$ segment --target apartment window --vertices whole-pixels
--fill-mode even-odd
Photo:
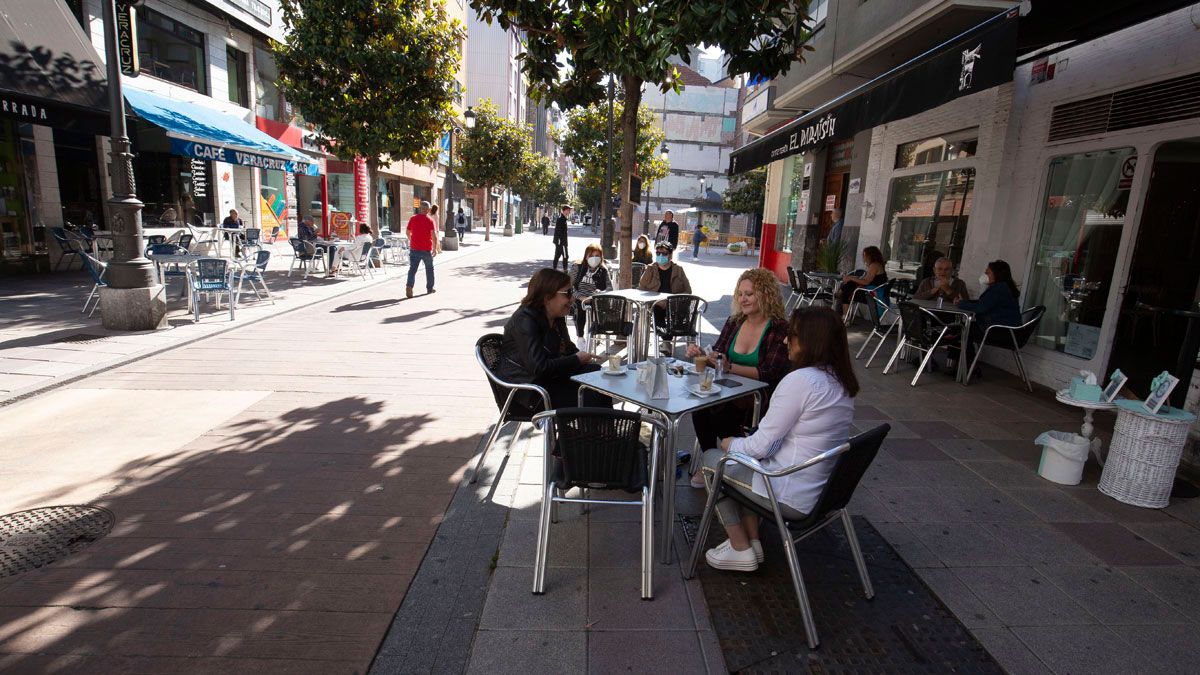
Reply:
[[[882,247],[889,270],[913,273],[918,279],[929,275],[934,261],[941,256],[949,257],[957,267],[961,260],[963,243],[972,208],[975,171],[972,167],[956,170],[938,171],[894,178],[891,182],[889,203]]]
[[[227,71],[229,100],[243,107],[249,107],[248,70],[248,54],[231,46],[227,46]]]
[[[257,93],[256,112],[261,117],[278,121],[285,121],[283,115],[283,102],[281,92],[277,84],[279,77],[278,69],[270,52],[263,48],[255,46],[255,80]]]
[[[894,169],[906,168],[976,156],[978,141],[978,129],[971,129],[901,144],[897,148]]]
[[[84,0],[67,0],[66,4],[81,26],[85,29],[85,33],[88,29],[85,17],[84,4]]]
[[[827,16],[828,6],[828,0],[813,0],[809,3],[808,12],[810,19],[807,23],[811,30],[815,30],[823,24]]]
[[[1122,182],[1123,168],[1127,171],[1136,155],[1133,147],[1058,157],[1051,160],[1028,287],[1023,306],[1045,305],[1047,309],[1034,340],[1036,345],[1082,358],[1090,358],[1094,355],[1105,313],[1125,221],[1131,185]]]
[[[141,72],[207,94],[208,90],[205,55],[204,38],[202,33],[153,10],[138,7],[138,43]]]

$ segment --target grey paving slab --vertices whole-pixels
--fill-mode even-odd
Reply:
[[[950,505],[942,500],[938,490],[926,487],[874,487],[870,490],[884,505],[888,510],[895,514],[899,521],[908,523],[933,522],[947,522]]]
[[[1043,521],[1052,522],[1107,522],[1112,520],[1111,516],[1095,509],[1075,497],[1069,492],[1056,487],[1037,487],[1033,488],[1011,487],[1003,489],[1007,494]]]
[[[1067,625],[1061,626],[1015,627],[1011,630],[1028,646],[1033,653],[1056,673],[1062,675],[1126,675],[1145,671],[1141,669],[1142,663],[1130,646],[1104,626]]]
[[[910,523],[909,528],[922,543],[948,567],[1018,565],[1026,561],[1005,543],[990,536],[983,525],[974,523],[946,522],[944,523]]]
[[[547,568],[545,594],[533,595],[531,591],[533,578],[532,569],[521,567],[498,567],[494,572],[479,626],[483,629],[583,631],[586,626],[588,570],[580,568]]]
[[[1101,566],[1043,565],[1037,567],[1038,571],[1102,622],[1111,625],[1169,624],[1188,623],[1189,619],[1169,606],[1117,568]]]
[[[947,455],[960,461],[979,460],[1005,460],[1006,456],[985,442],[977,439],[971,438],[967,439],[930,439],[932,443]]]
[[[1102,561],[1085,548],[1081,546],[1052,525],[1039,522],[1017,522],[1013,523],[986,523],[981,526],[997,541],[1002,542],[1007,549],[1030,564],[1045,564],[1054,563],[1084,565],[1101,565]]]
[[[943,438],[970,438],[969,434],[946,421],[930,421],[904,420],[903,422],[906,427],[920,438],[926,439]]]
[[[620,672],[655,673],[697,673],[706,672],[707,668],[697,633],[689,631],[596,631],[590,633],[588,651],[589,673],[604,675]]]
[[[949,461],[951,458],[940,450],[933,442],[927,439],[889,439],[884,442],[882,449],[887,455],[895,459],[903,461]]]
[[[482,675],[524,675],[528,673],[584,674],[588,672],[588,634],[583,631],[533,631],[523,630],[480,630],[476,636],[467,673]]]
[[[1034,520],[1035,516],[997,488],[981,485],[967,488],[955,487],[938,488],[938,493],[940,498],[949,504],[949,512],[942,517],[946,520],[956,520],[972,522],[1016,522]]]
[[[587,521],[583,518],[575,518],[551,524],[548,551],[548,567],[573,567],[582,568],[587,566],[587,542],[588,532]],[[533,519],[511,519],[506,527],[497,562],[498,566],[532,568],[535,558],[538,521]]]
[[[1190,617],[1193,621],[1200,622],[1200,570],[1193,567],[1177,565],[1172,566],[1138,567],[1123,567],[1121,571],[1152,592],[1169,605]]]
[[[684,581],[674,566],[665,566],[656,564],[654,579],[654,599],[643,600],[640,593],[641,583],[640,570],[635,568],[592,568],[589,577],[587,623],[591,630],[696,630],[691,607]]]
[[[1092,508],[1106,514],[1114,521],[1125,523],[1148,522],[1169,522],[1174,519],[1161,509],[1151,509],[1138,507],[1122,503],[1098,491],[1095,482],[1088,482],[1077,486],[1065,486],[1061,488],[1068,494]]]
[[[1045,665],[1009,628],[982,628],[973,630],[972,633],[1009,675],[1050,675],[1051,671]]]
[[[872,522],[872,524],[904,560],[912,568],[933,567],[945,567],[940,558],[929,549],[911,529],[909,524],[894,522]]]
[[[917,573],[924,582],[967,628],[973,631],[984,629],[1002,629],[1004,625],[989,607],[978,598],[949,568],[917,568]]]
[[[1049,482],[1034,473],[1025,465],[1003,459],[1002,461],[963,461],[964,465],[996,487],[1005,488],[1015,487],[1038,488],[1046,486]]]
[[[933,485],[944,488],[988,489],[988,485],[984,478],[957,461],[948,461],[944,462],[914,462],[909,464],[911,471],[926,480],[926,485]]]
[[[1106,564],[1122,566],[1171,565],[1179,564],[1179,560],[1119,523],[1055,523],[1054,526],[1092,553]]]
[[[1022,435],[1001,423],[990,421],[995,419],[993,414],[983,419],[975,419],[957,420],[952,422],[953,426],[962,431],[969,439],[988,440],[1023,440]]]
[[[900,488],[923,487],[927,486],[927,482],[914,469],[907,466],[908,463],[899,460],[889,454],[880,453],[864,475],[860,484],[873,489],[878,488]]]
[[[1111,631],[1131,646],[1138,659],[1138,668],[1143,672],[1149,672],[1164,675],[1192,675],[1197,672],[1197,664],[1200,664],[1200,641],[1196,640],[1197,632],[1195,624],[1188,625],[1160,625],[1110,626]]]
[[[954,570],[955,575],[1008,626],[1088,625],[1098,623],[1097,619],[1090,614],[1033,568],[1028,566],[980,567],[958,568]]]
[[[591,568],[609,567],[640,568],[641,534],[640,522],[618,521],[620,522],[592,522],[589,529],[588,552],[588,563]]]
[[[1153,543],[1170,553],[1184,563],[1190,565],[1200,565],[1200,529],[1184,522],[1174,521],[1157,523],[1130,523],[1125,526],[1136,534]]]
[[[869,489],[861,489],[856,491],[846,508],[853,515],[861,515],[876,524],[882,522],[896,522],[900,519],[876,496]]]

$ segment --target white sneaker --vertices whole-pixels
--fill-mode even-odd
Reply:
[[[755,539],[751,541],[751,549],[755,555],[756,561],[760,564],[764,562],[764,555],[761,540]]]
[[[726,541],[714,548],[707,551],[705,557],[709,566],[718,569],[730,571],[755,571],[759,567],[753,549],[747,549],[743,551],[736,551],[727,539]]]
[[[702,472],[698,471],[689,478],[689,483],[692,488],[699,489],[706,489],[706,484]]]

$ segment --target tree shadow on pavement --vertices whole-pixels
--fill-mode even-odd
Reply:
[[[92,504],[112,510],[117,522],[110,535],[77,554],[36,570],[0,579],[0,672],[120,672],[245,671],[363,672],[373,656],[478,445],[478,433],[459,437],[453,427],[428,415],[390,415],[383,402],[354,395],[298,408],[286,397],[269,396],[175,452],[127,463],[113,474],[120,486]]]

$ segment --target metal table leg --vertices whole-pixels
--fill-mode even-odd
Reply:
[[[663,463],[663,524],[662,543],[659,563],[664,564],[670,564],[673,529],[673,522],[675,515],[675,472],[677,462],[675,458],[675,448],[680,416],[667,416],[668,421],[666,437],[663,444],[665,461]]]
[[[972,317],[968,315],[964,314],[962,334],[960,338],[960,351],[957,368],[956,380],[965,385],[967,384],[967,373],[968,349],[970,341],[970,331],[972,323]]]

